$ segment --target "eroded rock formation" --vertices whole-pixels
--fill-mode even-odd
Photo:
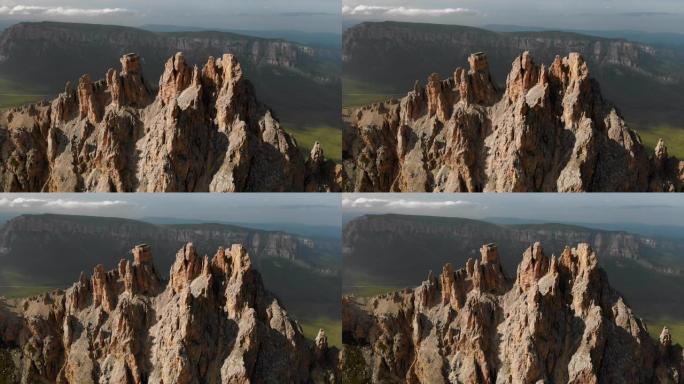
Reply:
[[[586,244],[579,244],[575,249],[566,248],[559,257],[545,255],[540,244],[536,243],[525,251],[513,280],[503,273],[496,246],[483,245],[479,260],[470,259],[463,269],[455,270],[447,264],[439,276],[430,275],[419,287],[365,299],[345,297],[343,301],[344,363],[345,373],[365,372],[366,379],[382,383],[684,383],[684,359],[681,346],[673,344],[669,330],[664,329],[659,343],[651,339],[642,321],[633,314],[620,295],[611,288],[604,272],[598,267],[597,254]]]
[[[590,77],[588,68],[581,55],[574,53],[564,58],[557,57],[549,66],[538,66],[527,51],[514,60],[504,91],[499,92],[490,75],[486,56],[482,52],[471,55],[468,70],[458,68],[452,77],[442,81],[436,73],[429,77],[427,86],[416,85],[406,97],[350,110],[345,117],[344,152],[345,171],[350,177],[350,188],[356,191],[474,192],[485,191],[560,191],[565,192],[598,191],[684,191],[684,162],[668,156],[665,144],[659,144],[654,154],[648,155],[637,133],[627,127],[616,108],[602,98],[598,83]]]
[[[178,252],[170,273],[170,282],[164,282],[156,272],[149,247],[144,244],[133,249],[133,260],[122,260],[117,269],[106,272],[100,265],[90,279],[84,274],[71,288],[24,300],[0,301],[0,349],[4,357],[2,370],[22,383],[271,383],[336,383],[337,351],[327,345],[326,335],[322,330],[314,342],[307,342],[299,326],[264,287],[259,273],[251,267],[251,261],[244,247],[235,245],[228,249],[219,249],[213,258],[200,257],[190,242]]]
[[[324,158],[321,148],[315,149],[316,157],[308,167],[293,137],[284,130],[270,110],[256,99],[251,83],[245,79],[240,65],[232,54],[216,59],[211,56],[202,68],[188,64],[181,52],[167,61],[156,96],[144,78],[141,59],[133,53],[121,57],[121,71],[109,69],[104,80],[94,81],[87,75],[82,76],[76,89],[68,85],[63,93],[50,103],[40,103],[0,113],[0,188],[5,191],[142,191],[146,192],[201,191],[226,192],[249,191],[333,191],[339,189],[334,175],[342,171]]]

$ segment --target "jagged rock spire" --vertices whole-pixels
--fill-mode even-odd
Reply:
[[[89,74],[81,77],[76,91],[69,87],[51,103],[35,104],[0,113],[0,137],[9,137],[0,158],[0,190],[35,192],[41,191],[154,192],[233,192],[250,191],[273,192],[316,190],[321,191],[341,190],[342,168],[327,160],[322,167],[307,167],[294,139],[280,125],[273,112],[256,99],[254,88],[244,75],[241,65],[232,54],[224,54],[219,60],[211,57],[202,68],[188,63],[180,51],[168,60],[159,81],[159,93],[153,95],[143,74],[142,59],[134,53],[121,56],[121,70],[109,69],[104,80],[94,81]],[[35,132],[27,135],[12,132]]]
[[[93,376],[106,383],[278,382],[328,384],[338,382],[337,349],[329,347],[325,330],[320,330],[315,340],[307,341],[297,323],[289,317],[276,298],[266,290],[244,247],[239,245],[219,249],[213,259],[198,256],[194,244],[188,243],[178,251],[168,285],[164,288],[154,269],[151,248],[143,244],[132,249],[133,260],[122,260],[115,270],[107,271],[101,266],[96,267],[91,281],[82,273],[80,280],[64,293],[58,291],[48,294],[40,301],[34,298],[22,301],[21,310],[10,314],[0,313],[0,345],[2,349],[10,348],[14,358],[10,364],[4,365],[2,374],[16,374],[24,382],[93,382]]]
[[[355,109],[345,116],[348,128],[345,132],[345,159],[352,189],[356,191],[399,192],[569,192],[684,191],[684,162],[668,156],[661,144],[655,157],[648,154],[637,133],[628,127],[615,107],[602,97],[598,83],[590,77],[588,65],[579,53],[571,53],[565,57],[558,57],[549,65],[537,65],[529,52],[522,52],[513,62],[503,93],[498,92],[489,74],[487,58],[482,52],[469,56],[470,69],[457,68],[452,78],[443,80],[436,74],[430,75],[426,88],[417,86],[399,101],[393,100]]]
[[[360,357],[344,369],[368,370],[371,378],[394,377],[410,377],[414,382],[515,383],[558,382],[679,382],[684,372],[684,360],[681,347],[673,345],[669,331],[664,329],[660,339],[660,347],[649,335],[642,321],[635,316],[618,293],[613,290],[598,266],[598,257],[588,244],[579,244],[574,248],[566,248],[560,258],[545,256],[541,243],[535,243],[524,252],[514,284],[501,279],[499,289],[488,285],[486,275],[497,272],[486,267],[498,265],[494,244],[484,245],[481,249],[481,259],[468,261],[464,269],[455,271],[449,263],[443,268],[438,287],[431,277],[417,288],[369,298],[344,297],[343,302],[343,330]],[[597,357],[610,358],[609,364]],[[442,299],[430,301],[431,295]]]

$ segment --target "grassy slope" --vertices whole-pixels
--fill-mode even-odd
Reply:
[[[684,159],[684,126],[680,127],[676,127],[668,124],[661,124],[663,125],[650,126],[641,126],[637,125],[637,130],[645,146],[649,148],[649,152],[653,151],[657,143],[660,138],[664,139],[670,156],[675,156],[680,159]]]
[[[358,297],[370,297],[387,293],[403,289],[404,287],[397,283],[380,280],[378,278],[366,273],[356,271],[344,270],[343,286],[342,289],[344,295],[352,294]]]
[[[3,109],[24,104],[38,101],[45,98],[47,96],[31,89],[26,89],[19,85],[11,81],[1,78],[0,79],[0,109]]]
[[[680,319],[676,320],[665,318],[661,318],[659,319],[653,319],[655,320],[646,319],[647,324],[649,333],[654,339],[659,339],[660,334],[662,331],[664,326],[668,327],[673,338],[673,342],[684,346],[684,320]]]
[[[341,349],[343,345],[342,340],[342,324],[340,320],[336,319],[332,319],[323,316],[316,318],[300,318],[299,321],[302,327],[305,336],[310,340],[314,340],[318,333],[319,329],[324,329],[328,338],[328,344],[337,347]]]
[[[402,94],[401,92],[394,92],[391,90],[366,82],[360,81],[347,77],[343,77],[342,82],[343,94],[342,107],[357,107],[394,98],[403,97],[408,90]]]
[[[58,288],[63,288],[49,282],[37,282],[33,278],[14,271],[4,268],[0,270],[0,296],[4,296],[8,298],[21,298],[28,297],[51,291]]]
[[[316,141],[320,142],[326,158],[337,162],[341,162],[342,152],[342,141],[340,129],[327,125],[309,126],[305,125],[282,123],[287,132],[294,136],[297,142],[299,148],[305,158],[308,158],[311,149]]]

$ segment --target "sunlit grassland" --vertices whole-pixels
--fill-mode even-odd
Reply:
[[[357,297],[370,297],[384,294],[404,289],[406,286],[393,282],[381,281],[364,273],[360,272],[345,271],[345,275],[343,281],[343,294],[347,295],[351,294]]]
[[[38,101],[47,97],[36,90],[28,89],[24,89],[17,84],[8,80],[0,78],[0,109],[3,109]]]
[[[325,125],[311,126],[298,126],[294,124],[283,123],[283,125],[288,132],[294,136],[301,151],[306,159],[309,156],[311,149],[316,141],[320,142],[326,158],[337,162],[341,162],[342,152],[342,132],[339,128]]]
[[[60,288],[59,285],[42,282],[37,282],[30,278],[20,273],[6,269],[0,269],[0,295],[9,298],[24,298],[34,296]]]
[[[372,84],[343,77],[342,79],[343,107],[356,107],[383,101],[393,98],[402,97],[404,94],[385,89]]]
[[[642,126],[638,128],[638,132],[645,146],[649,148],[649,152],[653,151],[659,139],[662,138],[667,146],[669,155],[678,157],[680,159],[684,159],[684,127],[676,127],[671,125],[663,124],[658,126],[648,127]]]
[[[647,319],[645,320],[647,324],[649,333],[654,339],[658,339],[662,331],[664,326],[667,326],[673,338],[673,342],[684,346],[684,320],[676,320],[664,318],[651,320]]]
[[[326,317],[319,317],[310,319],[304,318],[298,319],[301,325],[305,336],[311,340],[315,339],[320,329],[324,330],[328,339],[328,344],[331,346],[335,346],[342,349],[342,324],[340,319],[333,319]]]

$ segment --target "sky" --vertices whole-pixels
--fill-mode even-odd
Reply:
[[[0,195],[0,215],[33,214],[47,213],[140,219],[145,218],[166,218],[200,220],[206,222],[241,223],[289,223],[309,225],[341,226],[340,198],[339,194],[263,194],[258,193],[240,194],[203,194],[199,193],[163,194],[28,194],[5,193]]]
[[[498,24],[559,29],[611,30],[637,30],[651,32],[671,32],[684,33],[684,1],[679,0],[549,0],[382,0],[343,0],[343,17],[347,20],[361,21],[370,20],[387,20],[480,26]]]
[[[570,194],[560,193],[538,194],[486,194],[344,194],[342,202],[344,217],[354,217],[365,214],[380,214],[387,213],[469,218],[470,219],[511,218],[560,223],[633,223],[649,225],[662,225],[683,226],[684,200],[679,194],[632,193],[624,194],[615,193],[605,194]]]
[[[175,0],[12,0],[0,0],[0,20],[84,22],[89,23],[137,26],[148,24],[157,24],[225,29],[258,30],[293,30],[316,33],[339,33],[341,29],[340,2],[336,0],[206,0],[197,1]]]

